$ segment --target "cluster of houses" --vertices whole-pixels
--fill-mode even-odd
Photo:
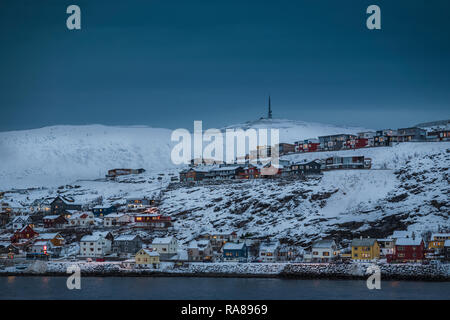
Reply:
[[[341,259],[350,259],[354,261],[371,261],[385,258],[388,263],[425,263],[432,260],[450,261],[450,233],[433,233],[427,241],[422,237],[413,232],[403,231],[395,231],[390,237],[381,239],[367,238],[359,238],[353,239],[349,248],[339,249],[334,240],[320,240],[313,243],[310,252],[304,255],[305,261],[312,262],[328,262]]]
[[[386,129],[375,131],[371,131],[361,132],[356,135],[350,134],[339,134],[323,136],[316,138],[308,139],[297,141],[293,144],[281,143],[278,146],[280,155],[296,152],[306,152],[329,151],[356,149],[370,147],[374,147],[391,146],[395,143],[410,142],[423,142],[446,141],[450,141],[450,128],[436,129],[428,132],[422,128],[414,127],[409,128],[400,128],[396,130],[390,129]]]
[[[201,234],[180,248],[176,237],[176,233],[172,226],[172,217],[163,215],[158,208],[158,199],[133,198],[118,206],[110,206],[96,205],[88,210],[73,200],[60,195],[46,205],[40,203],[41,209],[48,215],[31,214],[25,216],[21,210],[15,217],[12,208],[4,205],[2,213],[8,217],[2,228],[5,232],[0,233],[0,255],[9,259],[25,258],[46,260],[64,257],[101,261],[108,260],[120,261],[124,268],[158,268],[161,262],[171,262],[175,264],[194,262],[261,262],[266,263],[296,261],[312,262],[367,261],[385,259],[387,263],[425,263],[431,260],[450,261],[450,232],[443,232],[421,235],[406,231],[395,231],[391,236],[382,239],[366,238],[354,238],[351,242],[341,241],[347,247],[339,247],[334,239],[323,239],[313,242],[308,251],[296,246],[269,240],[263,240],[240,236],[236,232],[209,234]]]
[[[370,169],[372,162],[371,158],[360,156],[335,156],[323,159],[317,159],[312,161],[294,162],[280,159],[276,165],[271,162],[265,164],[258,162],[254,164],[247,162],[244,164],[207,164],[200,166],[192,166],[179,172],[179,178],[180,182],[187,182],[209,180],[226,180],[235,179],[239,180],[258,179],[263,178],[270,179],[282,177],[295,177],[311,175],[320,175],[322,171],[342,169]]]

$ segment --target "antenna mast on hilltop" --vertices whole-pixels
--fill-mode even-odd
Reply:
[[[268,107],[268,119],[272,119],[272,114],[271,103],[271,99],[269,94]]]

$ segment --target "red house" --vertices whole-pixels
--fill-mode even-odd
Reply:
[[[35,232],[31,226],[27,225],[22,228],[14,233],[14,234],[11,238],[11,242],[14,243],[18,242],[21,240],[29,240],[39,235],[37,232]]]
[[[251,165],[246,166],[243,170],[238,172],[236,176],[237,179],[256,179],[260,177],[260,171],[258,167]]]
[[[67,224],[67,221],[63,215],[51,215],[47,216],[44,216],[43,219],[44,228],[60,228]]]
[[[422,238],[400,238],[396,240],[395,245],[394,254],[390,257],[388,257],[388,262],[421,262],[424,258],[424,253],[425,249],[424,246],[424,242]]]
[[[171,217],[167,216],[164,216],[159,213],[157,208],[151,208],[144,213],[136,214],[134,217],[134,222],[137,227],[141,227],[155,229],[166,229],[173,225],[172,224]]]
[[[298,152],[314,152],[319,151],[320,147],[320,143],[318,139],[307,139],[303,141],[299,141],[295,142],[295,151]]]

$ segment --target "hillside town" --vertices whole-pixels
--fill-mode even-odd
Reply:
[[[95,203],[78,203],[73,199],[62,194],[30,203],[7,202],[2,200],[4,193],[0,193],[0,270],[22,269],[34,261],[51,261],[118,262],[123,270],[156,270],[164,263],[180,266],[198,263],[331,263],[337,264],[374,262],[378,261],[389,264],[427,264],[444,263],[450,261],[450,227],[431,228],[421,233],[405,230],[396,230],[385,238],[370,237],[302,239],[307,247],[268,238],[261,239],[242,232],[238,228],[224,232],[200,234],[186,242],[180,242],[174,222],[184,217],[166,213],[160,206],[161,197],[144,195],[131,198],[119,198],[113,203],[104,204],[100,196]],[[345,134],[326,136],[300,141],[294,144],[280,143],[277,147],[281,156],[298,153],[317,152],[317,160],[298,162],[282,159],[274,166],[271,161],[261,162],[258,155],[262,148],[256,151],[256,163],[251,163],[252,155],[247,155],[244,163],[223,164],[192,161],[191,167],[179,171],[179,178],[172,176],[171,183],[182,190],[190,185],[213,180],[226,180],[233,181],[268,178],[305,180],[319,176],[325,171],[338,170],[371,170],[372,159],[361,156],[337,156],[321,158],[319,152],[367,148],[386,147],[401,143],[449,141],[449,129],[428,131],[418,128],[361,132],[358,136]],[[146,171],[142,169],[117,168],[109,170],[105,178],[112,181],[122,176],[138,176]],[[276,175],[264,175],[264,167],[276,166]],[[263,151],[270,155],[270,148]]]

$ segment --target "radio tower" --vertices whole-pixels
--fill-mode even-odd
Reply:
[[[268,107],[268,119],[272,119],[272,115],[271,102],[270,96],[269,94]]]

